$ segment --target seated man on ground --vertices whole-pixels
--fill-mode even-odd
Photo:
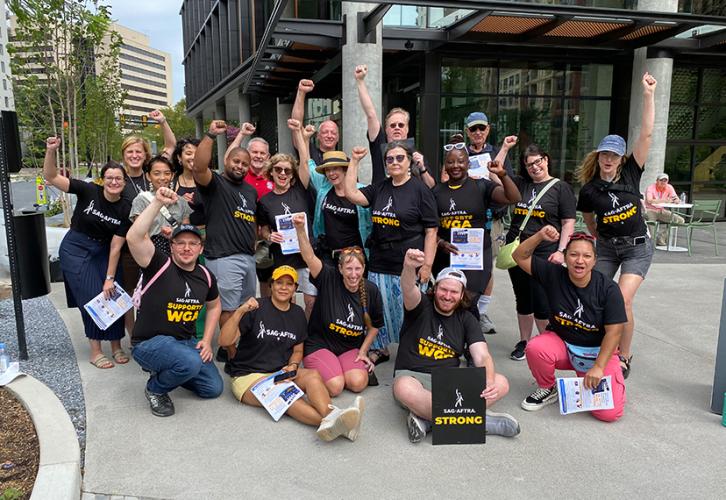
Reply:
[[[247,405],[262,407],[250,389],[257,382],[280,370],[296,371],[296,375],[287,380],[294,381],[307,395],[295,401],[287,411],[288,415],[302,423],[318,427],[317,434],[323,441],[330,441],[343,434],[353,442],[359,433],[363,399],[359,396],[352,407],[342,409],[332,406],[328,390],[317,371],[299,367],[303,357],[303,343],[307,335],[307,322],[302,308],[292,303],[297,286],[298,276],[296,270],[290,266],[280,266],[272,272],[271,297],[257,299],[251,298],[237,308],[221,329],[219,345],[227,348],[229,359],[225,366],[225,371],[232,376],[232,390],[236,399]]]
[[[401,278],[401,287],[405,310],[394,374],[393,394],[399,403],[410,410],[407,420],[410,441],[415,443],[423,440],[431,426],[432,410],[431,371],[436,368],[458,367],[460,357],[468,346],[475,366],[486,368],[486,386],[481,394],[489,407],[507,394],[509,389],[508,381],[503,375],[496,373],[493,360],[477,321],[468,309],[466,290],[466,277],[462,272],[453,268],[445,268],[438,274],[432,291],[425,296],[416,285],[416,268],[424,263],[424,253],[416,249],[409,249],[405,256]],[[515,418],[505,413],[495,413],[487,410],[486,430],[488,434],[512,437],[519,434],[520,428]],[[447,355],[434,357],[418,347],[423,343],[432,343],[438,346],[437,352]]]
[[[202,239],[198,229],[191,225],[178,225],[172,234],[170,257],[155,247],[148,234],[150,228],[163,206],[168,206],[178,201],[178,194],[168,187],[160,187],[149,205],[138,216],[128,232],[127,240],[131,254],[142,270],[140,303],[131,341],[133,357],[144,370],[151,373],[145,391],[153,415],[162,417],[171,416],[176,411],[168,393],[180,386],[203,398],[217,398],[224,388],[221,376],[212,361],[211,343],[221,311],[216,279],[207,269],[196,262],[203,249]],[[206,303],[207,309],[203,338],[197,342],[195,323],[199,312]]]

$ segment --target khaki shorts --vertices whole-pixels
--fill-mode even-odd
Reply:
[[[272,374],[270,373],[253,373],[242,376],[233,377],[231,387],[233,393],[238,401],[241,401],[246,391],[258,380]]]

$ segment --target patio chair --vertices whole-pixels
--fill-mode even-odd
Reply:
[[[687,236],[687,243],[689,256],[692,256],[692,235],[694,229],[711,230],[713,237],[716,257],[718,254],[718,244],[716,234],[716,228],[715,224],[716,220],[720,214],[722,200],[696,200],[692,209],[690,218],[686,220],[683,224],[671,223],[671,228],[682,227],[686,228]]]

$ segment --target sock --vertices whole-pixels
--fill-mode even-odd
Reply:
[[[484,315],[487,313],[487,309],[491,301],[491,296],[481,295],[478,301],[477,305],[480,315]]]

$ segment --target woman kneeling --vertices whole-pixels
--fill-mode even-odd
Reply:
[[[307,324],[303,310],[292,302],[297,285],[297,272],[291,266],[279,266],[272,274],[271,297],[258,299],[251,298],[238,308],[222,327],[219,342],[220,346],[228,348],[229,360],[225,366],[225,371],[232,376],[232,391],[238,400],[251,406],[262,406],[250,390],[255,383],[279,370],[296,371],[296,375],[286,380],[295,382],[306,394],[307,398],[301,398],[294,402],[286,414],[307,425],[318,426],[317,433],[322,440],[330,441],[342,435],[353,441],[358,437],[360,422],[360,402],[357,398],[353,407],[340,409],[332,405],[328,391],[316,370],[307,370],[299,367],[303,353],[303,342],[307,335]]]
[[[575,370],[578,376],[584,377],[584,389],[594,389],[606,375],[612,376],[613,409],[592,411],[593,416],[599,420],[611,422],[621,418],[626,400],[624,381],[617,353],[617,349],[624,325],[627,321],[623,297],[617,284],[594,268],[596,260],[595,240],[592,236],[579,232],[572,235],[564,250],[567,269],[532,254],[541,242],[557,242],[560,234],[553,226],[545,226],[533,236],[524,241],[512,255],[517,264],[545,288],[550,304],[550,318],[546,330],[532,340],[526,347],[526,359],[539,388],[522,402],[522,409],[535,411],[558,401],[554,370]]]

